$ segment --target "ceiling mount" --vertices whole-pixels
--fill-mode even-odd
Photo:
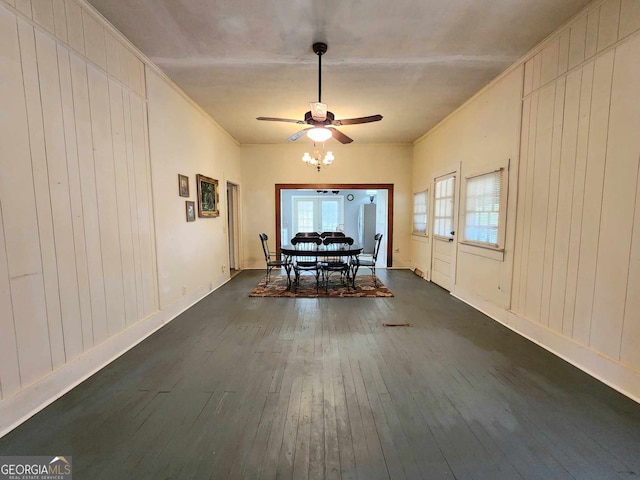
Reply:
[[[322,42],[318,42],[313,44],[313,49],[314,53],[320,56],[326,53],[328,48],[327,44]]]

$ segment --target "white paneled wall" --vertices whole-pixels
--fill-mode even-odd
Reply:
[[[93,12],[73,0],[0,0],[0,62],[3,71],[0,86],[0,282],[0,396],[5,399],[156,311],[158,303],[156,283],[144,63]]]
[[[525,70],[518,209],[512,311],[529,320],[543,325],[585,347],[633,369],[640,370],[640,301],[640,245],[639,237],[640,186],[638,180],[640,160],[640,4],[637,0],[609,0],[591,9],[546,43],[545,48],[526,63]]]

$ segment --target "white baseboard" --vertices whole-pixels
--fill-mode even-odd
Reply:
[[[575,341],[543,325],[525,318],[470,293],[457,291],[453,296],[464,302],[522,336],[559,357],[640,404],[640,372]]]
[[[158,311],[87,351],[73,360],[30,385],[23,388],[14,394],[0,401],[0,438],[6,434],[116,359],[165,325],[213,291],[207,287],[203,287],[187,295],[163,310]],[[214,290],[231,279],[227,278],[217,286]]]

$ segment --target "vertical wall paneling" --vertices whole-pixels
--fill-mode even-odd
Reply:
[[[558,71],[558,61],[560,44],[559,43],[559,37],[554,40],[542,51],[541,66],[541,85],[544,85],[556,78]]]
[[[78,144],[76,129],[70,59],[69,51],[58,44],[58,59],[65,140],[67,171],[72,222],[73,241],[75,256],[78,296],[80,311],[83,351],[93,346],[93,333],[91,307],[90,280],[88,270],[82,195],[81,188],[78,151]],[[67,349],[68,359],[70,353]]]
[[[155,282],[155,270],[153,252],[153,231],[149,183],[149,159],[147,147],[146,118],[146,106],[140,98],[134,95],[130,95],[133,146],[135,169],[136,193],[137,202],[135,210],[139,227],[139,235],[142,271],[144,315],[147,316],[157,309],[157,298]]]
[[[637,173],[640,154],[640,83],[637,76],[640,71],[640,36],[616,49],[611,101],[603,192],[601,221],[599,227],[598,260],[595,281],[595,290],[590,343],[593,348],[613,358],[619,357],[625,305],[637,183]]]
[[[126,143],[124,117],[124,109],[121,86],[115,80],[109,80],[109,94],[114,166],[118,221],[118,225],[121,261],[125,312],[124,323],[120,328],[124,328],[125,325],[135,322],[137,318],[137,306],[132,233],[130,217],[130,204],[128,170],[126,152]]]
[[[53,4],[53,9],[55,32],[56,37],[67,44],[68,42],[67,19],[65,9],[65,0],[52,0]]]
[[[603,186],[603,178],[605,163],[613,67],[614,63],[614,52],[612,51],[595,60],[588,147],[584,199],[584,211],[580,244],[580,252],[574,318],[574,340],[588,346],[589,341],[594,293]]]
[[[569,51],[570,33],[569,29],[560,35],[559,40],[558,63],[558,74],[560,75],[566,72],[568,68],[569,58]]]
[[[49,327],[49,339],[51,347],[51,356],[54,368],[63,364],[65,360],[58,278],[52,207],[51,207],[44,127],[36,48],[33,28],[22,20],[18,18],[18,26],[22,63],[31,153],[32,175],[36,201],[36,214],[40,244],[46,299],[46,317]]]
[[[55,24],[53,10],[52,0],[36,0],[32,2],[32,6],[33,20],[39,25],[55,36]]]
[[[126,152],[126,159],[129,199],[129,205],[128,220],[131,225],[131,237],[133,253],[133,266],[135,278],[135,294],[137,310],[137,314],[136,318],[144,318],[143,286],[142,277],[141,254],[139,228],[135,205],[137,205],[136,190],[134,147],[133,130],[131,116],[131,108],[130,93],[124,92],[123,99],[123,112]]]
[[[122,329],[125,321],[121,250],[116,192],[116,184],[113,149],[108,81],[104,73],[89,65],[87,66],[91,114],[92,136],[93,140],[99,219],[105,286],[108,334],[110,336]]]
[[[63,119],[56,42],[46,35],[36,31],[36,47],[38,62],[38,69],[48,174],[50,201],[53,223],[58,284],[65,287],[60,288],[59,295],[65,350],[65,359],[73,358],[82,352],[82,330],[78,292],[76,261],[67,166],[67,157]]]
[[[106,59],[105,36],[104,29],[100,23],[84,10],[82,10],[82,15],[85,49],[86,56],[104,70],[106,70]]]
[[[112,75],[126,85],[127,84],[121,71],[120,52],[120,44],[112,34],[106,31],[105,37],[106,53],[107,69],[108,73]]]
[[[638,346],[640,343],[640,323],[637,318],[640,318],[640,296],[636,293],[640,291],[640,172],[638,174],[635,206],[634,225],[632,235],[632,239],[631,250],[629,258],[629,269],[625,303],[623,332],[621,345],[620,360],[624,363],[636,369],[640,369],[640,350]]]
[[[70,61],[76,137],[78,153],[78,166],[84,225],[84,232],[91,307],[91,313],[90,322],[84,321],[85,327],[83,331],[86,349],[107,339],[106,304],[100,231],[93,145],[87,72],[86,63],[78,56],[71,54]]]
[[[532,192],[532,203],[529,253],[527,300],[525,306],[526,317],[532,319],[540,319],[542,292],[542,282],[545,247],[545,229],[541,226],[546,225],[548,208],[549,186],[549,175],[550,169],[554,111],[556,87],[553,83],[540,90],[535,141],[536,145],[533,178],[530,184]]]
[[[522,218],[524,215],[524,208],[525,204],[524,197],[526,174],[525,176],[528,155],[530,123],[531,97],[523,99],[520,150],[520,163],[526,168],[521,168],[519,171],[518,185],[517,218]],[[511,309],[516,312],[521,310],[520,305],[520,292],[524,289],[521,285],[522,273],[522,262],[525,257],[522,253],[523,249],[524,223],[520,222],[516,226],[514,253],[514,271],[512,279],[512,294]]]
[[[523,255],[520,272],[521,277],[520,286],[520,296],[518,302],[520,306],[520,311],[524,313],[526,309],[527,302],[528,284],[529,251],[531,232],[531,221],[533,198],[533,190],[530,186],[532,185],[535,165],[537,124],[539,97],[539,93],[535,92],[531,97],[531,105],[529,118],[528,149],[526,156],[527,160],[526,168],[522,168],[520,172],[523,178],[522,187],[519,191],[524,198],[524,206],[521,218],[525,219],[522,236],[522,249]]]
[[[567,76],[565,93],[562,135],[562,142],[560,156],[560,166],[558,174],[558,197],[555,230],[553,270],[551,277],[549,308],[549,327],[558,332],[563,331],[564,303],[566,288],[570,232],[572,213],[572,196],[574,189],[574,179],[578,126],[582,72],[578,69]]]
[[[31,0],[15,0],[15,6],[18,11],[24,15],[29,18],[32,18],[32,11]]]
[[[600,13],[597,48],[599,52],[612,45],[617,41],[618,37],[619,21],[621,6],[620,0],[608,0],[600,7]]]
[[[585,44],[585,60],[589,60],[597,51],[598,40],[598,36],[600,13],[600,9],[594,9],[588,14],[587,19],[586,33]]]
[[[585,60],[585,42],[587,21],[587,17],[582,17],[571,26],[570,31],[569,54],[569,69],[574,68]]]
[[[2,206],[0,197],[0,331],[3,333],[0,336],[0,399],[9,396],[20,388],[20,380],[17,345],[11,297],[11,290],[7,260],[4,229],[4,224],[2,216]]]
[[[69,45],[80,54],[84,54],[85,51],[84,42],[83,16],[81,7],[73,0],[65,0],[65,8],[67,32]]]
[[[35,235],[22,238],[21,231],[33,233],[37,232],[37,224],[33,215],[23,215],[22,211],[35,211],[35,203],[32,183],[22,185],[10,180],[7,174],[0,176],[0,333],[0,383],[2,399],[20,389],[21,384],[12,296],[11,274],[18,276],[26,274],[34,275],[41,280],[39,250],[39,246]],[[0,171],[5,172],[11,171],[27,179],[31,178],[28,138],[26,132],[27,121],[15,16],[9,13],[6,9],[0,8],[0,60],[2,64],[3,79],[0,83],[0,105],[13,113],[9,115],[0,115]],[[22,250],[33,254],[33,258],[16,261],[11,257]],[[10,259],[14,265],[9,265]]]
[[[39,229],[38,221],[35,215],[25,215],[24,212],[36,212],[36,205],[30,149],[28,123],[25,105],[25,94],[22,71],[20,45],[16,28],[16,17],[4,8],[0,8],[0,56],[2,60],[3,80],[0,84],[0,102],[12,115],[0,115],[0,167],[3,172],[11,172],[12,176],[0,174],[0,205],[2,209],[5,247],[7,258],[18,359],[18,363],[10,361],[2,370],[8,369],[12,371],[3,385],[5,395],[10,393],[10,385],[14,383],[18,366],[21,386],[31,383],[51,370],[52,366],[42,270],[42,260],[38,235]],[[17,183],[16,178],[23,180]]]
[[[144,64],[118,36],[107,32],[101,20],[74,0],[9,0],[10,7],[0,6],[0,61],[2,65],[0,104],[8,114],[0,116],[0,229],[0,400],[16,394],[30,395],[29,402],[45,402],[39,381],[52,372],[63,377],[62,389],[77,380],[72,370],[60,368],[75,358],[80,372],[85,364],[82,354],[158,311],[155,249]],[[96,360],[86,356],[86,366]]]
[[[541,309],[541,323],[549,325],[549,317],[553,264],[555,260],[555,240],[558,206],[559,190],[560,186],[559,180],[561,149],[563,134],[563,126],[565,102],[565,96],[566,78],[561,78],[555,85],[555,92],[550,163],[548,182],[549,188],[547,216],[544,250],[543,275]]]
[[[589,136],[589,128],[594,71],[594,63],[590,62],[583,67],[580,92],[580,98],[578,128],[576,147],[576,158],[574,174],[574,188],[572,198],[572,212],[569,239],[569,251],[567,271],[567,286],[565,296],[565,305],[563,321],[563,332],[567,337],[573,338],[575,302],[578,277],[578,267],[581,244],[581,235],[582,227],[587,155]]]
[[[634,32],[640,29],[640,3],[636,0],[621,0],[619,30],[618,38],[621,39]]]

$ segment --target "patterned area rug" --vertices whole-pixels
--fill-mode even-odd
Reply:
[[[301,278],[301,284],[296,292],[294,287],[290,291],[286,289],[287,285],[287,279],[286,275],[272,275],[269,285],[265,285],[265,278],[262,279],[258,285],[249,295],[251,297],[276,297],[309,298],[339,297],[348,298],[367,298],[394,297],[393,293],[389,291],[387,287],[378,280],[376,288],[371,275],[367,275],[357,276],[355,289],[342,286],[337,278],[332,278],[327,292],[322,284],[317,292],[315,286],[315,280],[312,276],[306,275]]]

